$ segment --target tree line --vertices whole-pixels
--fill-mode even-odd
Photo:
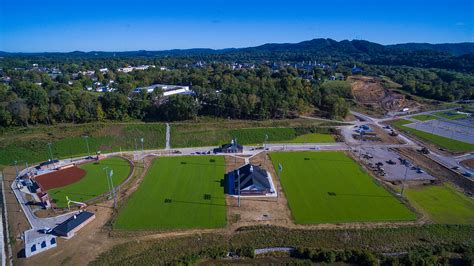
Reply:
[[[348,112],[346,98],[352,98],[349,86],[327,86],[324,81],[301,79],[299,71],[289,66],[274,73],[266,66],[253,69],[233,70],[221,63],[214,63],[204,68],[190,68],[165,71],[152,68],[145,71],[134,71],[130,73],[119,73],[112,70],[105,74],[96,71],[95,78],[79,75],[74,81],[67,72],[53,79],[45,73],[34,70],[12,70],[6,72],[12,79],[11,84],[0,84],[0,123],[1,127],[16,126],[27,126],[32,124],[81,123],[108,120],[117,120],[124,121],[138,119],[146,121],[168,121],[194,119],[198,116],[212,116],[236,119],[273,119],[294,117],[302,113],[316,112],[324,116],[335,118],[343,118]],[[156,83],[191,85],[194,95],[176,95],[164,98],[159,90],[152,93],[141,92],[137,93],[132,92],[135,87],[149,85]],[[113,92],[100,93],[85,91],[84,87],[90,85],[94,80],[105,82],[113,80],[117,90]]]

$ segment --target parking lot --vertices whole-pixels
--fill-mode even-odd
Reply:
[[[403,164],[399,155],[389,148],[383,147],[363,147],[361,150],[362,154],[357,154],[364,164],[382,178],[389,181],[395,181],[404,180],[406,172],[406,180],[434,180],[435,178],[422,169],[408,161],[406,164]]]
[[[474,117],[456,120],[439,120],[441,119],[416,122],[409,124],[405,125],[405,126],[433,134],[468,143],[474,144],[474,118]]]

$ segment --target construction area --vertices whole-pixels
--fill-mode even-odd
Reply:
[[[350,76],[347,81],[351,82],[352,92],[357,103],[363,107],[370,115],[381,116],[388,114],[398,114],[405,113],[409,111],[412,112],[418,110],[421,106],[420,104],[412,100],[408,100],[404,95],[396,91],[385,88],[382,84],[382,80],[376,77],[358,76]]]

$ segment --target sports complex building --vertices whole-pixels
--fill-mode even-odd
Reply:
[[[272,179],[270,173],[258,166],[251,164],[247,164],[243,166],[230,172],[226,175],[227,181],[226,183],[227,187],[226,191],[231,195],[252,196],[271,196],[276,193]],[[238,192],[240,187],[240,193]]]

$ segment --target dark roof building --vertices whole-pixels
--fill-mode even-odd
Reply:
[[[56,235],[68,238],[72,237],[78,231],[83,227],[90,222],[95,219],[95,214],[90,212],[84,211],[71,217],[53,229],[53,231]]]
[[[238,144],[236,145],[229,143],[230,144],[225,144],[218,148],[214,149],[214,153],[242,153],[243,151],[243,146]]]
[[[268,193],[273,193],[269,178],[271,178],[267,171],[257,166],[251,164],[247,164],[238,169],[228,173],[228,193],[235,195],[239,194],[238,187],[239,189],[239,179],[240,181],[240,195],[264,195]]]

